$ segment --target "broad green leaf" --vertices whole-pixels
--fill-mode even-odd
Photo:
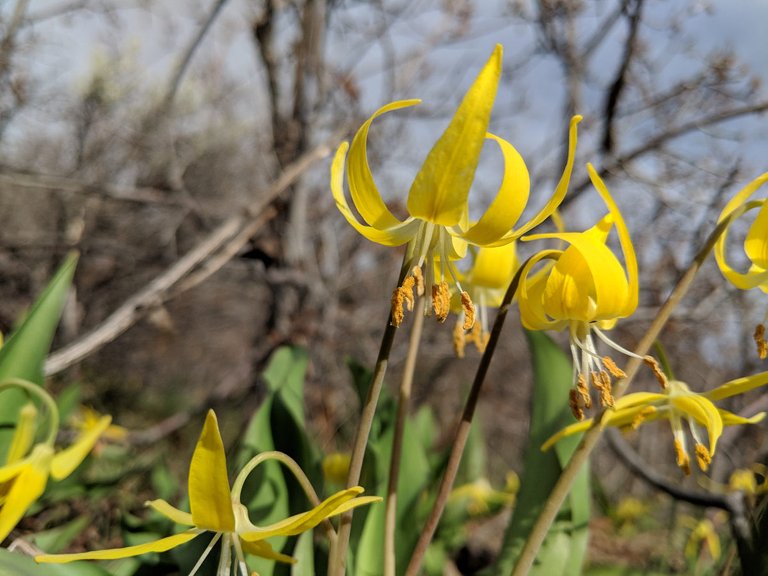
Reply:
[[[299,425],[304,426],[304,403],[303,388],[308,359],[306,351],[300,348],[282,347],[274,352],[263,375],[270,391],[274,394],[279,394],[284,404]]]
[[[315,576],[313,534],[311,530],[300,535],[296,543],[293,555],[296,559],[297,563],[291,566],[290,576]]]
[[[36,546],[47,553],[53,554],[65,551],[72,541],[81,534],[91,521],[90,517],[86,516],[79,516],[72,521],[52,529],[40,532],[33,535],[32,539]]]
[[[96,564],[87,562],[79,562],[68,564],[36,564],[32,557],[0,548],[0,576],[110,576],[110,574]]]
[[[65,261],[17,328],[0,349],[0,381],[13,377],[25,379],[42,385],[44,363],[54,336],[71,283],[78,258],[76,254],[72,254]],[[16,423],[18,410],[25,400],[25,396],[21,391],[9,389],[0,392],[0,424]],[[0,461],[4,461],[12,431],[3,428],[0,432]]]
[[[384,538],[385,506],[383,502],[378,505],[372,506],[365,519],[363,531],[355,549],[356,562],[354,574],[358,576],[380,576],[383,572],[384,551],[383,550]]]
[[[565,465],[579,442],[581,436],[575,436],[557,444],[554,450],[542,452],[540,448],[546,439],[562,427],[574,421],[567,403],[572,376],[571,363],[555,343],[543,332],[525,331],[531,350],[534,381],[532,399],[531,424],[521,485],[512,519],[506,531],[502,550],[492,573],[505,574],[510,572],[531,528]],[[588,471],[586,466],[580,473],[544,544],[530,573],[535,576],[546,576],[550,574],[579,575],[586,547],[590,495],[588,481]]]

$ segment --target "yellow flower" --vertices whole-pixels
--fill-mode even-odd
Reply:
[[[738,288],[745,290],[757,287],[768,294],[768,199],[748,200],[764,183],[768,182],[768,173],[764,173],[748,184],[733,197],[726,205],[719,216],[718,223],[730,217],[732,220],[717,240],[714,249],[715,258],[723,275]],[[744,273],[738,272],[727,263],[725,250],[728,228],[746,212],[758,208],[758,213],[748,232],[744,242],[744,251],[750,262],[750,268]],[[768,355],[768,344],[765,339],[765,329],[762,322],[757,328],[754,335],[760,358],[765,359]]]
[[[88,429],[80,432],[72,445],[57,452],[54,446],[59,424],[58,410],[52,398],[40,386],[18,379],[11,379],[0,384],[0,388],[19,387],[40,399],[48,411],[49,432],[44,442],[35,443],[39,420],[38,411],[34,404],[29,403],[22,407],[6,457],[5,465],[0,466],[0,541],[4,540],[30,507],[44,492],[49,476],[56,480],[61,480],[69,476],[86,457],[111,421],[111,417],[105,416]]]
[[[454,329],[453,338],[454,349],[458,357],[463,357],[467,340],[474,343],[480,353],[484,351],[489,338],[489,309],[498,308],[501,304],[506,291],[519,267],[515,241],[498,247],[484,247],[471,251],[472,265],[467,274],[457,273],[457,277],[474,304],[473,315],[479,318],[479,322],[475,322],[469,334],[465,333],[470,329],[467,319],[467,311],[460,303],[461,294],[454,294],[451,301],[451,311],[456,313],[458,318]]]
[[[724,426],[757,423],[765,417],[765,413],[761,412],[750,418],[745,418],[715,406],[714,401],[737,395],[768,384],[768,371],[751,376],[739,378],[728,382],[708,392],[702,394],[691,391],[685,383],[672,380],[662,393],[639,392],[626,395],[616,401],[614,406],[605,415],[601,423],[623,429],[636,429],[645,422],[661,419],[669,420],[673,435],[677,464],[686,474],[690,474],[690,459],[687,436],[683,428],[684,421],[694,442],[694,454],[700,468],[706,472],[713,456]],[[566,427],[554,435],[544,443],[541,450],[546,450],[562,438],[585,431],[592,426],[592,418]]]
[[[231,492],[228,480],[225,452],[214,412],[209,411],[200,437],[195,448],[190,465],[188,488],[191,513],[181,511],[163,500],[152,500],[146,504],[176,523],[190,527],[186,531],[147,543],[121,548],[70,554],[40,555],[35,558],[36,562],[63,563],[80,560],[111,560],[135,556],[151,552],[164,552],[189,541],[206,532],[216,533],[189,576],[194,575],[218,541],[223,543],[217,574],[230,574],[234,561],[238,575],[249,576],[245,559],[245,553],[287,563],[294,563],[295,559],[275,551],[265,539],[277,536],[293,536],[312,529],[327,518],[381,499],[376,497],[357,497],[364,491],[360,486],[338,492],[311,510],[261,528],[250,522],[247,509],[240,502],[240,493],[247,477],[256,466],[270,457],[286,461],[288,457],[279,453],[268,453],[257,456],[246,465],[235,480]]]
[[[458,292],[465,294],[465,307],[470,313],[471,301],[460,285],[452,261],[463,257],[469,244],[481,246],[498,246],[511,242],[543,221],[555,210],[565,195],[570,178],[576,141],[576,126],[581,117],[571,119],[568,160],[563,175],[550,200],[531,220],[517,229],[513,228],[526,206],[530,186],[529,175],[523,159],[511,144],[487,131],[501,71],[502,48],[498,45],[468,91],[445,131],[432,148],[411,186],[407,201],[408,218],[401,221],[387,208],[378,191],[367,161],[366,144],[369,129],[373,120],[384,113],[418,104],[419,100],[396,101],[379,109],[358,130],[351,144],[341,143],[331,168],[331,188],[338,208],[349,223],[361,234],[370,240],[388,246],[408,245],[407,276],[393,294],[392,323],[398,326],[404,317],[403,308],[413,309],[413,288],[421,295],[426,285],[431,286],[433,306],[437,319],[444,322],[449,310],[449,292],[446,278],[451,277]],[[485,139],[493,141],[500,147],[505,165],[501,185],[496,197],[482,217],[470,226],[467,200]],[[357,217],[348,203],[343,186],[346,173],[352,202],[361,219]]]
[[[518,297],[522,323],[529,330],[560,330],[568,327],[574,364],[574,388],[571,392],[571,408],[578,419],[583,418],[582,407],[592,407],[587,383],[588,379],[599,390],[602,405],[611,405],[613,401],[610,388],[610,375],[622,377],[623,373],[610,358],[598,356],[592,334],[596,335],[608,345],[624,354],[634,355],[609,339],[600,329],[610,329],[618,319],[631,315],[638,305],[638,275],[636,255],[623,217],[602,180],[592,166],[588,165],[590,179],[610,211],[590,230],[579,233],[554,232],[527,236],[522,240],[558,239],[570,245],[566,250],[552,249],[541,251],[527,262],[522,271]],[[606,245],[607,238],[615,224],[626,265],[626,271],[617,257]],[[540,262],[551,259],[547,273],[531,274],[533,267]]]

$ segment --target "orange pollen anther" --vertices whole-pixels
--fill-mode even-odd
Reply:
[[[644,363],[649,366],[652,370],[663,391],[667,388],[668,382],[666,375],[664,374],[655,358],[649,355],[643,358]]]
[[[626,373],[618,367],[614,361],[608,356],[604,356],[602,359],[603,364],[608,371],[613,377],[618,379],[622,378],[626,378]]]
[[[580,405],[580,395],[577,390],[572,388],[569,393],[569,406],[574,416],[578,421],[582,421],[584,418],[584,413]]]
[[[702,444],[697,443],[695,447],[695,453],[698,464],[701,470],[706,472],[711,462],[711,455],[707,448]]]
[[[614,405],[614,399],[612,395],[612,383],[609,375],[605,370],[601,370],[598,374],[597,381],[599,382],[594,384],[600,393],[600,398],[601,406],[606,407],[606,406],[613,407]]]
[[[450,296],[448,284],[444,281],[432,286],[432,297],[433,309],[437,320],[442,323],[446,320],[450,311]]]
[[[461,304],[465,319],[463,327],[466,331],[472,329],[475,323],[475,307],[467,291],[462,291],[460,296],[461,300]]]
[[[586,382],[585,377],[581,374],[578,375],[576,391],[580,397],[583,404],[585,408],[590,409],[592,406],[592,400]]]
[[[762,361],[768,357],[768,343],[765,338],[765,326],[762,324],[758,324],[755,329],[753,337],[757,347],[758,356]]]
[[[463,329],[461,321],[457,321],[454,328],[452,336],[453,338],[453,346],[455,353],[458,358],[464,358],[465,354],[466,339],[465,334],[465,330]]]
[[[690,459],[683,449],[682,444],[679,440],[675,439],[674,442],[674,446],[676,457],[677,464],[683,471],[687,475],[691,475],[690,463]]]
[[[656,408],[652,406],[646,406],[636,414],[631,424],[631,429],[636,430],[644,422],[649,415],[656,411]]]
[[[488,342],[490,338],[490,334],[483,331],[482,326],[476,322],[472,329],[472,340],[474,343],[477,350],[482,354],[485,350]]]

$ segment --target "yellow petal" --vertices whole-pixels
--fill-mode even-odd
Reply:
[[[55,454],[51,466],[51,475],[55,480],[60,480],[69,476],[82,462],[91,451],[101,435],[109,426],[111,422],[111,416],[102,416],[96,424],[89,428],[82,431],[71,446]]]
[[[527,260],[520,272],[520,279],[518,287],[518,303],[520,311],[521,321],[524,327],[531,330],[560,330],[564,325],[563,321],[550,319],[544,311],[542,299],[548,276],[537,273],[530,276],[531,269],[539,262],[546,259],[557,259],[564,253],[559,250],[543,250]]]
[[[499,240],[510,232],[525,209],[528,200],[530,188],[530,179],[528,171],[523,159],[514,147],[504,140],[492,134],[486,136],[495,141],[501,149],[504,160],[504,174],[499,190],[494,200],[478,222],[461,236],[470,243],[482,246],[488,246]]]
[[[487,130],[501,72],[502,48],[498,44],[493,53],[464,97],[448,127],[432,148],[414,180],[408,196],[407,207],[411,216],[445,226],[453,226],[459,223],[467,208],[467,198],[475,173]]]
[[[35,557],[35,561],[39,563],[54,563],[59,564],[82,560],[113,560],[131,557],[151,552],[164,552],[190,541],[204,531],[194,529],[171,536],[142,544],[122,548],[101,550],[80,553],[40,555]]]
[[[33,503],[41,496],[45,489],[53,453],[53,449],[49,445],[39,444],[34,448],[30,457],[24,460],[25,465],[18,475],[14,478],[13,483],[0,510],[0,543],[4,540]]]
[[[754,265],[765,271],[768,266],[768,202],[764,202],[755,220],[751,226],[745,240],[744,245],[745,252]]]
[[[28,403],[20,410],[18,419],[6,458],[6,464],[11,464],[23,458],[32,446],[34,442],[36,431],[36,421],[38,412],[33,403]]]
[[[396,246],[404,244],[410,240],[417,234],[419,227],[419,222],[411,217],[402,223],[398,223],[393,227],[380,229],[365,225],[358,220],[348,205],[343,188],[344,166],[345,158],[348,147],[348,143],[342,143],[339,147],[332,163],[331,176],[331,188],[337,207],[344,217],[361,235],[374,242],[389,246]]]
[[[271,525],[260,527],[254,525],[248,521],[242,522],[242,527],[239,534],[242,540],[251,542],[266,539],[277,535],[290,536],[298,534],[312,528],[327,518],[340,513],[336,510],[349,501],[355,503],[345,509],[372,502],[369,498],[355,498],[364,490],[359,486],[338,492],[325,500],[310,511],[295,515]]]
[[[482,248],[478,250],[471,269],[467,277],[467,283],[473,286],[491,289],[503,289],[507,287],[519,265],[516,249],[516,243],[513,242],[504,246],[492,248]]]
[[[226,458],[215,414],[212,410],[208,411],[202,432],[191,459],[189,475],[189,494],[191,514],[194,526],[218,532],[232,532],[235,528],[235,521],[232,506],[227,473]]]
[[[367,224],[374,228],[381,230],[396,227],[400,222],[387,208],[378,191],[369,167],[367,156],[367,138],[370,126],[374,119],[387,112],[416,105],[421,100],[404,100],[390,103],[376,111],[358,130],[349,149],[349,162],[347,170],[350,192],[354,206]]]
[[[760,422],[765,418],[766,414],[765,412],[760,412],[751,417],[743,417],[723,409],[718,409],[724,426],[755,424]]]
[[[194,522],[191,514],[178,509],[161,499],[155,499],[157,500],[147,501],[145,504],[171,520],[178,524],[189,526],[194,526]]]
[[[265,541],[260,541],[248,542],[241,539],[240,543],[243,550],[248,554],[285,563],[294,564],[298,561],[292,557],[275,551],[269,543]]]
[[[689,394],[669,397],[670,403],[680,412],[695,420],[706,428],[709,436],[709,453],[714,456],[717,442],[722,433],[723,425],[722,419],[718,410],[710,400],[698,394],[693,393]]]
[[[757,374],[732,380],[714,389],[701,395],[713,401],[719,400],[747,392],[764,385],[768,384],[768,372],[762,372]]]

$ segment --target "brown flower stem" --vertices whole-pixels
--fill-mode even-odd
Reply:
[[[469,434],[473,417],[487,372],[501,333],[510,306],[520,280],[520,271],[518,271],[509,286],[495,319],[486,348],[480,362],[456,432],[448,462],[440,484],[435,502],[410,559],[405,576],[416,576],[419,571],[428,547],[433,537],[449,496],[459,468],[460,463]]]
[[[601,436],[604,426],[602,419],[608,408],[604,408],[597,415],[592,426],[585,434],[544,504],[512,571],[512,576],[524,576],[529,572],[541,546],[577,475],[591,453]],[[671,315],[690,287],[697,273],[713,248],[716,241],[733,219],[737,218],[744,211],[739,208],[718,224],[676,285],[637,347],[634,352],[641,357],[646,355]],[[627,365],[625,378],[618,381],[614,388],[614,396],[617,400],[625,393],[641,365],[642,360],[631,358]]]
[[[389,357],[397,328],[392,323],[392,315],[390,311],[380,347],[379,353],[366,399],[363,405],[350,460],[350,464],[347,479],[347,488],[357,486],[360,479],[365,451],[384,379],[388,367]],[[328,572],[330,576],[344,576],[346,571],[347,551],[349,544],[353,514],[353,510],[349,510],[341,516],[337,539],[329,554],[329,567]],[[408,270],[409,253],[406,252],[398,279],[397,285],[400,286]]]
[[[426,298],[418,296],[414,308],[415,312],[410,337],[408,350],[399,391],[397,410],[392,447],[386,500],[385,521],[384,552],[384,576],[396,576],[396,538],[397,488],[400,469],[405,422],[408,414],[413,380],[424,321],[424,308],[426,304]]]

